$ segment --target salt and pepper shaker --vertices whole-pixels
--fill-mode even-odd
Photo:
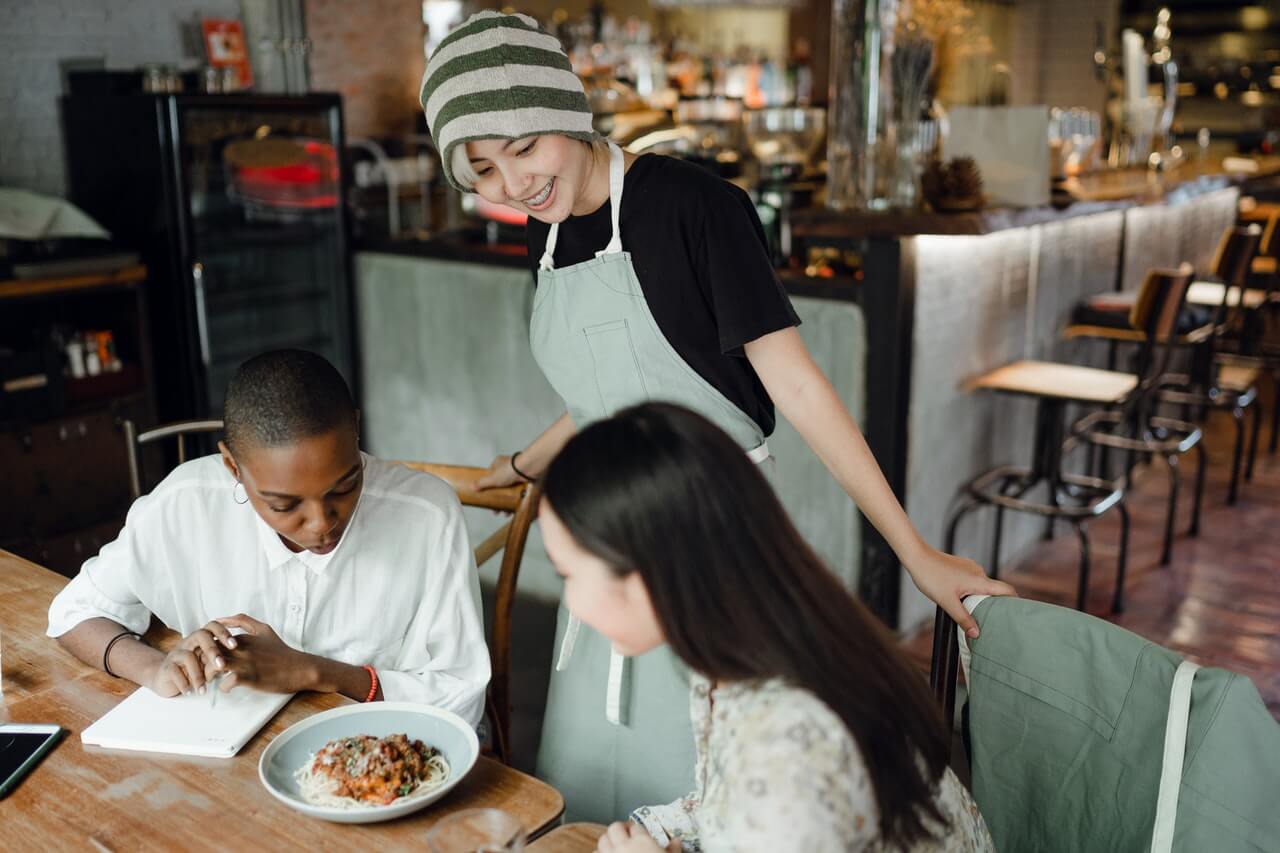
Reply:
[[[73,335],[65,346],[69,373],[73,379],[82,379],[88,376],[96,376],[105,372],[122,372],[123,364],[119,358],[113,332],[107,331],[84,331]]]
[[[71,376],[76,379],[85,378],[86,372],[84,346],[82,341],[78,336],[74,336],[66,345],[66,350]]]

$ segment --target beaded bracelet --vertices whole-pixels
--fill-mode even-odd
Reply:
[[[126,637],[132,637],[140,641],[142,640],[142,636],[135,632],[126,630],[116,635],[109,641],[104,650],[102,662],[102,669],[109,675],[117,678],[120,677],[109,668],[109,654],[116,643],[120,640]]]
[[[369,665],[363,665],[363,668],[369,673],[371,680],[371,686],[368,694],[363,701],[367,703],[373,701],[378,691],[379,685],[379,680],[375,669]]]

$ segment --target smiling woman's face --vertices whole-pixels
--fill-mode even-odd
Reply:
[[[487,201],[508,206],[548,224],[560,222],[569,217],[586,192],[593,162],[592,147],[582,142],[556,133],[511,140],[501,139],[478,140],[465,143],[467,155],[478,177],[473,189]]]

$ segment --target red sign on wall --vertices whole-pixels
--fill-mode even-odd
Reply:
[[[201,23],[209,65],[218,68],[232,67],[236,69],[238,80],[238,89],[244,90],[252,86],[253,77],[243,29],[241,22],[233,19],[203,19]]]

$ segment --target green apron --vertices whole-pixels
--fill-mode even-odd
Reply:
[[[1198,666],[1120,627],[1077,611],[1019,598],[971,596],[964,600],[982,629],[979,639],[959,641],[968,690],[967,720],[973,794],[999,851],[1070,853],[1084,851],[1173,851],[1177,853],[1260,853],[1280,850],[1280,729],[1248,678],[1222,669]]]
[[[681,664],[665,646],[632,660],[613,653],[607,640],[569,615],[561,605],[556,632],[557,662],[550,684],[536,772],[566,797],[566,819],[602,822],[623,818],[638,806],[671,801],[693,790],[695,755],[688,705],[688,680]],[[680,404],[703,414],[727,432],[757,464],[770,458],[759,426],[685,362],[664,337],[648,307],[628,253],[623,250],[619,224],[625,166],[621,149],[610,143],[610,183],[612,239],[593,259],[558,270],[553,265],[559,224],[552,224],[540,266],[530,325],[533,356],[579,429],[630,405],[658,400]]]

